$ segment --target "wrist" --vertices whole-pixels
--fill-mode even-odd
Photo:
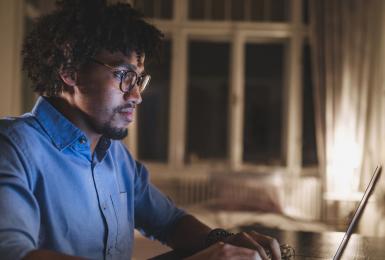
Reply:
[[[233,235],[235,235],[234,234],[225,230],[220,228],[217,228],[212,230],[207,234],[205,242],[205,246],[208,247],[216,243],[222,241],[223,243],[226,239],[227,238]]]

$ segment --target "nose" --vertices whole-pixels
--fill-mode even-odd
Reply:
[[[124,99],[135,103],[136,104],[140,104],[142,101],[141,93],[140,93],[138,85],[137,85],[129,92],[124,94]]]

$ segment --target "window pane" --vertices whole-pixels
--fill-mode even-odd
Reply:
[[[167,19],[171,19],[173,15],[173,1],[171,0],[162,0],[161,3],[161,14],[160,18]]]
[[[275,21],[279,22],[288,20],[289,14],[290,0],[189,0],[189,19],[200,19],[219,20],[230,19],[234,21],[246,21],[250,20],[257,21]],[[226,17],[226,5],[229,5],[230,17]],[[206,18],[206,11],[208,16]]]
[[[209,42],[191,41],[189,44],[189,68],[188,91],[187,127],[186,158],[187,162],[191,162],[196,159],[225,159],[227,155],[227,127],[228,107],[229,55],[230,47],[228,43],[217,43]]]
[[[303,111],[302,148],[302,161],[304,166],[318,165],[318,161],[316,145],[315,124],[314,104],[313,93],[313,87],[312,82],[310,49],[309,45],[305,45],[303,51]]]
[[[165,41],[163,51],[163,56],[160,63],[155,61],[146,66],[146,71],[152,76],[150,84],[142,94],[143,102],[138,107],[138,139],[139,137],[138,148],[139,158],[143,160],[161,161],[166,163],[168,154],[168,141],[169,119],[169,91],[170,81],[171,59],[171,45],[170,41]]]
[[[135,0],[134,7],[142,12],[145,16],[150,17],[154,17],[155,13],[154,12],[154,1],[157,1],[155,0]]]
[[[245,162],[275,165],[283,165],[281,136],[282,130],[283,71],[284,49],[284,44],[246,44],[246,64],[244,124],[244,149],[243,158]]]
[[[224,20],[225,18],[225,2],[227,1],[221,0],[212,0],[211,8],[212,10],[211,14],[213,20]]]
[[[172,19],[173,15],[173,0],[134,0],[134,7],[142,12],[145,16],[153,18],[168,19]]]
[[[205,9],[205,0],[189,0],[189,18],[194,20],[195,19],[204,19]]]
[[[286,0],[270,0],[265,2],[271,2],[270,10],[270,15],[269,20],[272,21],[287,21],[289,16],[289,11],[290,1]]]
[[[291,1],[287,0],[250,0],[251,2],[250,6],[251,12],[251,19],[255,21],[287,21],[289,16],[289,9]]]
[[[263,21],[264,19],[264,1],[258,0],[251,0],[251,20],[258,21]]]
[[[232,0],[231,3],[231,16],[232,20],[239,21],[244,20],[245,18],[245,12],[244,14],[245,6],[245,0]]]

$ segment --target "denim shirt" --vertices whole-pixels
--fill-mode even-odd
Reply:
[[[133,245],[133,232],[135,227],[149,237],[165,242],[168,234],[177,220],[185,214],[182,210],[176,208],[174,204],[149,182],[148,172],[144,166],[134,160],[122,143],[101,137],[93,156],[90,151],[90,144],[83,132],[69,121],[44,98],[40,97],[31,113],[19,117],[0,119],[0,258],[6,260],[20,259],[30,251],[36,249],[47,249],[71,255],[81,256],[91,259],[130,259]]]

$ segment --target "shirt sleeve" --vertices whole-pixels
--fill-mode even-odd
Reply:
[[[135,188],[135,227],[146,236],[151,239],[156,239],[163,243],[167,243],[168,236],[175,224],[182,216],[187,215],[184,211],[176,207],[174,203],[153,185],[149,181],[149,175],[147,169],[141,164],[137,162],[136,165]]]
[[[31,189],[31,182],[27,175],[27,159],[22,152],[11,140],[0,133],[0,255],[2,260],[13,260],[23,258],[28,252],[37,248],[37,239],[39,230],[40,220],[39,207]]]

